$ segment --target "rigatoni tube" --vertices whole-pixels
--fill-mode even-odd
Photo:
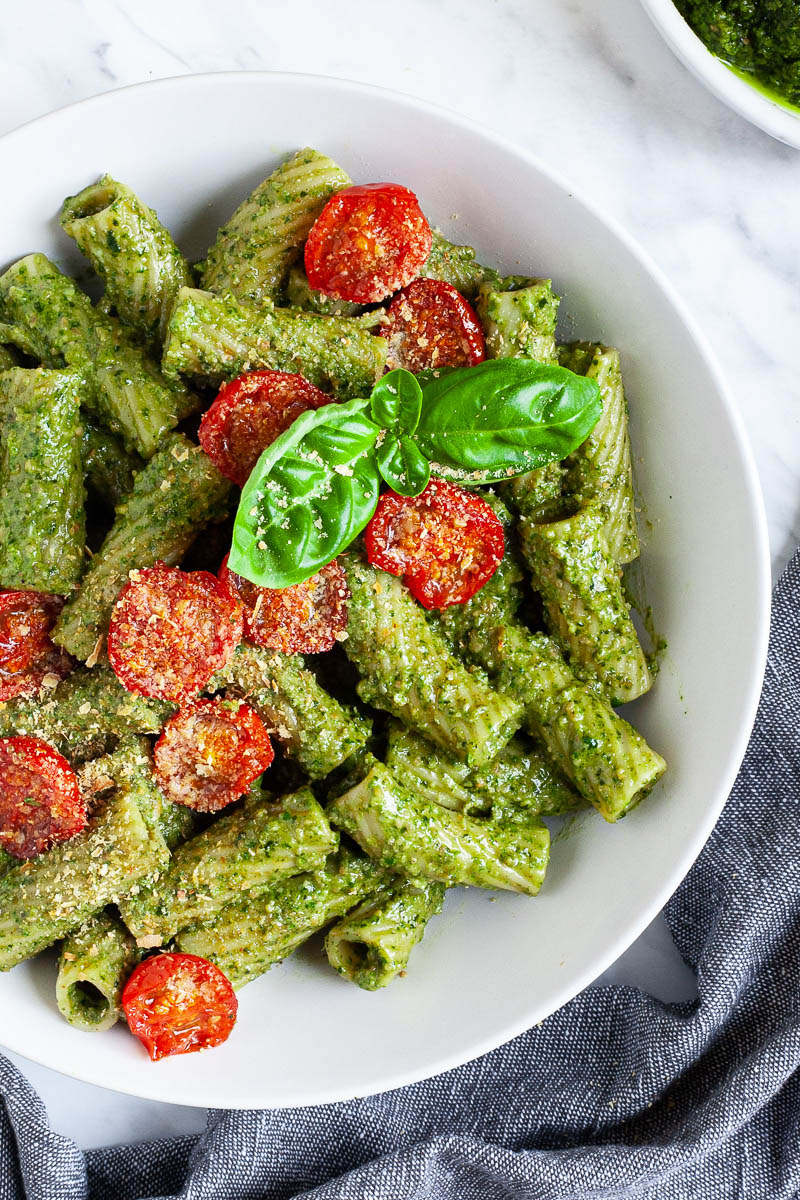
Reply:
[[[287,756],[295,760],[313,780],[322,779],[366,744],[371,732],[371,723],[355,711],[346,708],[325,690],[300,655],[289,655],[244,643],[239,646],[227,667],[214,678],[213,688],[246,699],[258,712],[273,737],[279,742]]]
[[[549,855],[550,835],[544,824],[509,828],[489,820],[474,819],[419,799],[405,790],[383,764],[375,763],[362,781],[328,806],[327,812],[332,824],[349,833],[365,852],[387,870],[453,885],[461,884],[515,891],[535,896],[543,882]]]
[[[357,689],[362,700],[388,712],[473,766],[492,760],[520,725],[521,717],[520,704],[493,691],[484,680],[470,673],[449,649],[439,632],[429,624],[423,611],[399,579],[373,568],[355,554],[342,555],[351,593],[345,651],[358,670],[361,678]]]
[[[80,375],[54,370],[13,368],[0,374],[0,587],[68,595],[78,583],[85,564],[85,497],[81,451],[82,428],[79,410],[82,391]]]
[[[581,506],[593,501],[601,506],[604,516],[604,531],[612,556],[622,564],[632,561],[640,554],[634,502],[632,468],[626,399],[623,384],[618,350],[598,345],[577,344],[561,349],[560,358],[563,366],[597,381],[602,396],[602,414],[586,440],[568,460],[565,489]]]
[[[537,279],[526,281],[521,287],[514,279],[495,284],[491,282],[481,284],[475,304],[485,332],[487,358],[525,357],[547,364],[558,363],[555,338],[555,331],[559,298],[553,293],[551,280]]]
[[[338,840],[310,790],[306,788],[276,803],[266,800],[224,815],[210,827],[176,847],[168,867],[152,888],[144,889],[122,902],[121,912],[128,929],[148,946],[165,943],[181,929],[210,921],[225,905],[245,894],[254,895],[291,876],[320,868],[327,856],[337,848]]]
[[[167,438],[159,450],[136,477],[132,490],[117,510],[114,524],[88,569],[79,592],[64,608],[54,630],[53,639],[76,657],[85,661],[102,650],[112,608],[131,570],[150,566],[156,562],[177,563],[204,526],[225,516],[232,488],[200,448],[182,435],[176,434]]]
[[[259,303],[277,296],[285,280],[288,268],[298,256],[315,220],[330,197],[350,185],[350,177],[328,157],[310,147],[297,152],[254,189],[220,230],[203,264],[203,286],[210,291],[231,294],[239,299]]]
[[[109,668],[98,666],[92,669],[80,667],[35,698],[21,697],[0,703],[0,737],[23,735],[39,738],[49,743],[73,762],[91,759],[105,753],[117,738],[138,734],[157,734],[173,710],[168,703],[138,696],[125,689]]]
[[[11,870],[0,879],[0,970],[8,970],[78,927],[97,911],[125,896],[137,882],[165,864],[169,853],[161,835],[149,827],[140,810],[138,798],[139,784],[132,782],[117,789],[95,814],[84,832]]]
[[[191,283],[191,273],[188,263],[154,211],[145,205],[131,189],[107,174],[63,202],[60,218],[61,226],[76,243],[105,284],[105,295],[121,320],[147,343],[160,349],[173,300],[180,287]]]
[[[429,920],[441,910],[446,889],[443,883],[421,880],[400,880],[394,884],[388,884],[349,913],[329,930],[325,939],[325,949],[330,964],[342,975],[366,990],[376,990],[387,985],[406,968],[412,951],[422,938]]]
[[[56,985],[56,1001],[60,1012],[73,1027],[86,1031],[105,1031],[114,1025],[121,1014],[121,995],[128,976],[140,957],[135,942],[119,920],[112,912],[104,911],[93,916],[64,940],[59,957]]]
[[[83,374],[82,403],[86,410],[103,424],[122,437],[127,448],[149,458],[164,437],[197,403],[179,380],[166,381],[155,363],[121,330],[119,323],[91,304],[72,279],[60,272],[44,255],[36,253],[17,261],[0,278],[0,307],[11,322],[10,331],[20,330],[20,348],[37,358],[47,367],[60,368],[66,366]]]
[[[617,704],[628,702],[645,693],[652,686],[652,678],[623,593],[620,568],[610,551],[605,536],[605,514],[599,505],[590,505],[557,522],[540,523],[524,518],[519,525],[522,552],[531,571],[533,585],[542,597],[549,629],[566,653],[577,674],[588,679],[597,679],[611,702]]]
[[[492,761],[473,770],[460,759],[434,746],[422,737],[394,721],[389,728],[386,765],[395,777],[418,797],[468,815],[490,815],[495,819],[507,819],[512,816],[558,815],[583,806],[586,802],[577,794],[543,754],[518,736],[511,740]]]
[[[275,308],[269,301],[257,308],[244,304],[229,296],[218,296],[209,292],[184,287],[178,295],[169,324],[162,363],[165,373],[174,378],[180,374],[216,386],[247,371],[263,368],[300,373],[315,385],[342,400],[368,395],[386,365],[387,340],[373,335],[360,319],[325,315]]]
[[[212,922],[181,932],[175,941],[179,950],[210,959],[224,972],[237,989],[261,975],[272,965],[282,960],[327,923],[344,914],[382,883],[387,875],[371,859],[361,857],[342,847],[319,871],[296,876],[260,895],[243,897],[224,908]]]
[[[505,630],[502,652],[502,665],[495,681],[499,689],[520,699],[525,705],[526,728],[544,744],[552,760],[573,784],[578,792],[591,802],[608,821],[614,822],[643,799],[665,771],[666,764],[661,756],[648,745],[644,737],[588,686],[578,680],[565,662],[555,642],[544,634],[531,634],[520,626],[512,626]]]

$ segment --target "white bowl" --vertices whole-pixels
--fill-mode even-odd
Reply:
[[[236,204],[285,154],[307,143],[325,150],[360,181],[396,180],[416,190],[430,219],[505,270],[552,275],[561,296],[564,335],[605,340],[621,347],[630,399],[636,466],[644,506],[642,563],[657,625],[670,644],[657,686],[631,715],[670,764],[669,774],[642,806],[615,828],[592,813],[554,847],[549,876],[539,899],[462,889],[454,891],[413,957],[408,976],[377,995],[361,992],[329,970],[317,943],[242,991],[235,1035],[220,1049],[151,1064],[124,1028],[93,1036],[70,1029],[55,1009],[53,964],[47,955],[0,978],[0,1036],[11,1049],[80,1079],[146,1097],[185,1104],[227,1107],[293,1106],[341,1100],[417,1081],[489,1051],[552,1013],[597,977],[653,919],[694,861],[720,813],[746,747],[762,680],[768,628],[769,568],[765,522],[757,477],[737,413],[700,335],[657,270],[624,233],[538,160],[488,131],[415,99],[348,82],[290,75],[222,74],[161,81],[103,95],[32,123],[0,140],[0,169],[15,185],[0,190],[0,267],[27,251],[43,250],[73,272],[85,266],[55,221],[61,200],[106,170],[134,187],[158,212],[190,255],[199,255]]]
[[[739,75],[714,56],[681,15],[672,0],[641,0],[642,4],[668,44],[688,69],[717,97],[752,123],[777,139],[796,148],[800,148],[800,110],[786,102],[782,103],[759,89],[757,84]]]

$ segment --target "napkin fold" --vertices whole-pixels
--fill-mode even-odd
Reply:
[[[698,861],[665,909],[677,947],[697,975],[699,999],[691,1004],[669,1005],[628,986],[589,989],[537,1027],[481,1059],[422,1083],[382,1095],[316,1108],[256,1112],[212,1111],[205,1135],[88,1152],[50,1130],[42,1103],[12,1064],[0,1058],[0,1198],[8,1200],[362,1200],[682,1200],[791,1199],[800,1192],[800,577],[799,550],[774,593],[769,661],[754,733],[730,799]]]

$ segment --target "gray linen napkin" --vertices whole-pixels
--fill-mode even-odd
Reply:
[[[668,905],[666,915],[677,945],[697,975],[699,999],[690,1005],[667,1005],[632,988],[606,987],[586,991],[539,1026],[479,1060],[423,1083],[376,1097],[312,1109],[211,1113],[206,1135],[87,1153],[50,1131],[42,1104],[13,1066],[0,1058],[0,1200],[269,1200],[299,1196],[321,1200],[595,1200],[602,1198],[788,1200],[800,1194],[800,792],[800,550],[775,591],[769,659],[763,695],[747,756],[723,815],[695,866]]]

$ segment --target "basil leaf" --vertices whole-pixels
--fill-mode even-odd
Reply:
[[[542,364],[523,358],[489,360],[476,366],[422,375],[423,407],[414,438],[423,454],[432,462],[435,474],[464,483],[495,482],[566,457],[586,439],[603,411],[598,383],[560,367]]]
[[[379,471],[386,483],[398,494],[409,497],[416,496],[424,490],[430,479],[430,464],[410,437],[398,437],[390,432],[376,450],[376,460]]]
[[[400,368],[388,372],[378,382],[371,393],[371,411],[373,419],[382,427],[397,433],[413,434],[419,421],[422,404],[422,391],[416,377],[406,370]]]
[[[343,550],[361,532],[375,511],[381,482],[373,452],[380,428],[366,416],[369,400],[355,400],[345,404],[331,404],[303,414],[263,452],[244,487],[235,522],[229,562],[230,569],[259,586],[283,589],[308,579]]]

